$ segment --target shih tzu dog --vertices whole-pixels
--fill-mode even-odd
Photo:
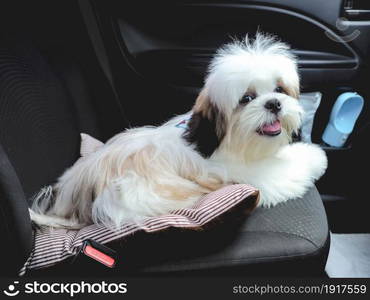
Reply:
[[[157,216],[190,206],[203,195],[231,183],[248,183],[260,190],[260,205],[268,207],[302,196],[326,170],[327,160],[325,153],[318,146],[299,142],[291,143],[292,135],[299,130],[303,112],[299,102],[299,78],[296,61],[288,46],[271,36],[258,33],[255,38],[227,44],[217,52],[210,65],[208,76],[191,112],[174,118],[159,127],[145,127],[130,129],[115,136],[96,152],[79,161],[62,175],[52,189],[40,194],[32,207],[31,216],[36,223],[57,227],[80,227],[93,222],[120,226],[123,222],[138,222],[147,216]]]

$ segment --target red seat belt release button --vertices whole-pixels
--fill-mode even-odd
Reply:
[[[114,267],[116,263],[115,252],[111,249],[96,242],[91,240],[86,240],[88,241],[85,241],[82,248],[82,252],[87,256],[103,264],[108,267],[112,268]]]

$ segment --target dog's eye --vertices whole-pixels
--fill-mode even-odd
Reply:
[[[278,93],[282,93],[286,94],[286,92],[283,87],[279,86],[275,88],[274,92]]]
[[[256,98],[256,95],[252,94],[246,94],[240,99],[239,103],[242,104],[246,104],[250,102],[251,101]]]

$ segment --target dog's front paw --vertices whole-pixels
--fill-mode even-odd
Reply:
[[[314,184],[315,180],[318,180],[324,173],[327,167],[327,158],[325,152],[316,144],[294,143],[283,148],[278,155],[279,160],[273,169],[274,161],[270,161],[269,170],[261,181],[257,182],[255,186],[260,189],[261,195],[260,205],[268,207],[288,200],[302,197]]]
[[[319,179],[325,172],[328,164],[327,157],[325,152],[319,145],[315,144],[311,144],[299,142],[287,146],[282,150],[280,154],[283,159],[293,163],[294,167],[300,170],[303,176],[310,179],[315,180]]]
[[[327,162],[327,157],[325,152],[319,145],[315,144],[300,143],[296,143],[296,150],[300,152],[302,156],[302,160],[306,162],[307,170],[308,168],[309,177],[314,180],[318,180],[325,172],[327,168],[328,160]]]
[[[328,160],[325,152],[320,146],[313,144],[311,144],[311,155],[309,158],[312,163],[312,169],[313,177],[317,180],[324,174],[327,168],[328,164]]]

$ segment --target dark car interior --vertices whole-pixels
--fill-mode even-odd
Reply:
[[[177,232],[169,231],[152,234],[139,233],[129,239],[107,244],[123,259],[113,270],[85,258],[78,257],[50,268],[36,270],[28,276],[102,275],[117,276],[124,274],[147,275],[208,275],[357,277],[370,277],[370,249],[370,228],[367,191],[369,162],[368,145],[370,130],[370,116],[368,100],[370,96],[370,6],[365,0],[252,0],[233,1],[221,0],[131,1],[73,0],[53,1],[39,0],[27,1],[13,0],[0,2],[0,214],[0,229],[3,239],[2,253],[11,258],[0,271],[2,275],[15,275],[27,259],[33,246],[33,229],[27,209],[33,197],[43,186],[54,183],[61,174],[78,159],[81,131],[104,141],[127,128],[145,125],[158,125],[173,116],[190,110],[202,85],[209,61],[217,48],[234,38],[243,38],[247,33],[253,35],[257,30],[272,33],[291,46],[298,59],[302,93],[321,92],[322,98],[314,120],[311,140],[326,149],[329,165],[326,173],[304,197],[270,209],[258,208],[240,224],[229,222],[202,232]],[[345,92],[357,92],[365,99],[364,107],[353,131],[342,148],[323,144],[322,135],[337,97]],[[352,41],[344,40],[354,32],[360,32]]]

